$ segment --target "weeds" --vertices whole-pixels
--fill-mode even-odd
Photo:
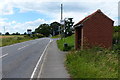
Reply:
[[[66,63],[65,61],[68,70],[72,77],[73,78],[118,78],[118,54],[112,53],[110,52],[112,51],[101,49],[103,50],[96,48],[91,48],[93,49],[89,49],[78,51],[73,51],[67,54],[66,57]]]
[[[26,41],[31,40],[35,39],[34,38],[26,37],[22,36],[24,37],[18,37],[17,36],[13,37],[5,38],[1,39],[0,44],[1,42],[0,46],[5,46],[17,43]]]

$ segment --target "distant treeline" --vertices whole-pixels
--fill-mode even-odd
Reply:
[[[61,27],[60,23],[56,22],[52,22],[51,24],[45,24],[47,23],[41,24],[37,27],[39,28],[34,29],[36,30],[31,33],[34,34],[41,34],[45,36],[50,36],[50,35],[54,36],[59,34],[60,32],[60,25]],[[6,32],[5,35],[26,35],[27,33],[28,32],[24,32],[23,34],[21,34],[18,32],[10,34],[9,32]],[[114,26],[114,35],[116,32],[116,36],[118,31],[120,34],[120,26]],[[71,35],[71,32],[68,33]],[[71,31],[73,30],[69,30],[67,31]],[[1,35],[2,35],[1,31],[0,34]],[[119,36],[118,35],[118,37],[119,37]]]

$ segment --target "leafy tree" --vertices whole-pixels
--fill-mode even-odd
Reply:
[[[73,35],[72,34],[72,27],[74,23],[73,21],[72,23],[72,19],[74,18],[67,18],[69,19],[65,19],[65,33],[64,31],[65,37]]]
[[[1,31],[0,34],[1,35],[2,35]]]
[[[12,35],[20,35],[20,33],[16,32],[17,33],[12,33]]]
[[[119,32],[120,30],[120,26],[114,26],[114,30],[115,32]]]
[[[24,36],[25,35],[28,33],[24,32]]]
[[[50,24],[51,29],[51,33],[54,37],[54,35],[58,35],[59,33],[59,31],[60,23],[56,22],[54,22]]]
[[[32,34],[35,34],[35,31],[33,31]]]
[[[12,35],[17,35],[14,33],[12,33]]]
[[[6,32],[5,35],[10,35],[9,32]]]
[[[20,35],[20,33],[16,32],[16,35]]]
[[[42,24],[37,28],[35,29],[35,33],[39,33],[42,34],[47,37],[50,35],[51,31],[51,29],[49,25],[47,24]]]
[[[113,39],[113,44],[118,44],[119,43],[120,45],[120,26],[114,26],[114,30]]]

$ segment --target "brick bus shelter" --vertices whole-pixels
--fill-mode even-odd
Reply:
[[[90,15],[86,17],[82,20],[76,24],[74,25],[75,31],[75,49],[84,49],[82,48],[86,47],[98,46],[106,48],[110,48],[112,47],[112,43],[113,27],[114,21],[107,16],[99,9],[97,11]]]

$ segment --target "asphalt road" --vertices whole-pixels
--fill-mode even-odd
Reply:
[[[2,78],[31,78],[31,74],[32,75],[34,76],[35,74],[34,73],[36,72],[34,72],[36,65],[38,62],[45,49],[48,44],[49,44],[50,40],[49,38],[40,38],[42,39],[38,39],[24,42],[15,44],[9,46],[1,47],[2,49],[2,56],[0,56],[0,57],[2,60]]]

